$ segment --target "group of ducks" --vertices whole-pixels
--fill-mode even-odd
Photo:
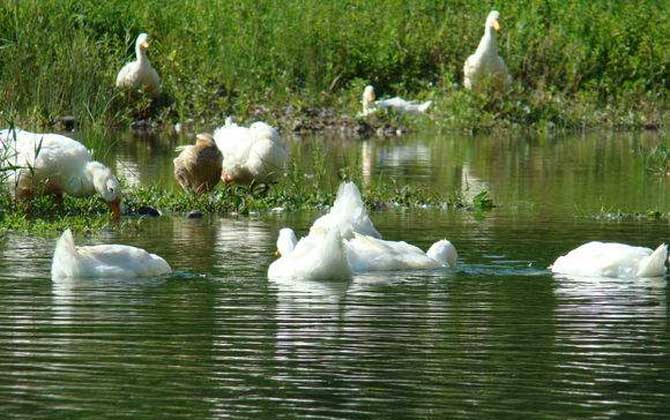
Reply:
[[[282,229],[277,240],[279,259],[269,267],[268,277],[278,279],[308,279],[349,278],[356,272],[431,269],[456,266],[457,250],[446,240],[437,241],[427,252],[407,243],[383,240],[369,218],[358,190],[353,183],[344,183],[340,187],[334,204],[328,213],[316,220],[305,237],[299,240],[291,229]],[[1,130],[0,143],[10,154],[3,169],[6,185],[19,200],[45,191],[60,199],[64,192],[77,197],[98,193],[112,210],[116,219],[120,217],[121,190],[117,179],[105,165],[92,159],[91,153],[78,141],[56,134],[37,134],[19,130]],[[121,245],[103,245],[77,248],[68,229],[58,241],[53,262],[52,273],[54,277],[124,277],[161,275],[171,272],[170,266],[161,258],[138,248]],[[580,276],[600,276],[625,278],[662,276],[666,273],[665,263],[668,257],[667,245],[663,244],[655,250],[614,243],[590,242],[557,259],[551,267],[552,272]],[[182,167],[175,161],[175,171],[179,182],[196,191],[209,188],[221,178],[225,181],[250,179],[262,171],[269,177],[268,166],[254,150],[273,150],[277,132],[263,123],[256,123],[247,129],[229,122],[215,133],[215,137],[224,132],[236,133],[241,138],[266,139],[258,143],[241,141],[245,146],[234,151],[243,150],[242,157],[226,162],[228,151],[208,135],[201,135],[196,145],[187,147],[180,156],[185,161],[183,154],[195,147],[217,147],[212,153],[216,158],[210,180],[200,183],[193,181],[201,178],[188,171],[198,172],[198,160],[190,167]],[[36,190],[35,185],[42,185],[45,190]]]
[[[284,228],[279,231],[276,243],[278,259],[269,266],[267,274],[271,281],[320,281],[349,279],[356,274],[371,272],[430,270],[453,268],[457,265],[458,253],[452,243],[445,239],[435,242],[426,252],[415,246],[402,241],[383,240],[368,215],[357,186],[350,182],[340,184],[335,202],[328,212],[314,221],[307,235],[299,240],[292,229]],[[139,248],[123,245],[104,245],[77,247],[69,229],[58,239],[52,261],[52,278],[114,277],[140,277],[165,275],[173,272],[170,266],[163,258]],[[576,276],[626,278],[659,277],[665,275],[668,247],[664,243],[655,250],[615,243],[589,242],[558,258],[550,268],[553,273]]]
[[[487,79],[504,88],[508,87],[511,82],[511,77],[503,59],[499,55],[497,46],[496,33],[501,27],[499,21],[500,16],[499,12],[494,10],[489,13],[485,22],[485,31],[474,54],[470,55],[466,60],[463,69],[464,77],[463,84],[466,89],[476,89]],[[145,52],[150,47],[147,33],[141,33],[136,40],[135,47],[136,59],[124,65],[117,75],[116,87],[126,89],[136,89],[140,88],[157,98],[160,94],[160,79],[158,74],[151,64]],[[373,86],[369,85],[364,88],[362,99],[363,110],[359,115],[365,117],[381,109],[392,109],[398,112],[419,114],[426,112],[431,105],[432,101],[419,102],[415,101],[409,101],[399,97],[377,100]]]
[[[264,122],[256,122],[247,127],[236,125],[229,116],[224,126],[217,128],[212,136],[208,133],[201,133],[196,136],[196,144],[177,149],[182,151],[173,162],[175,179],[185,191],[197,194],[207,192],[214,188],[220,179],[227,183],[236,183],[247,184],[253,181],[260,182],[274,181],[281,173],[288,159],[288,151],[277,130]]]
[[[458,255],[455,247],[445,239],[436,242],[426,252],[406,242],[383,240],[367,214],[358,189],[353,183],[343,183],[329,212],[315,220],[307,235],[299,240],[291,228],[280,229],[277,241],[278,258],[268,268],[268,278],[279,280],[322,280],[351,278],[354,274],[373,271],[413,270],[449,268],[456,266]],[[93,159],[91,153],[78,141],[56,134],[38,134],[16,129],[0,131],[0,144],[8,157],[3,170],[7,185],[18,199],[27,198],[39,192],[48,192],[61,199],[63,192],[73,196],[100,195],[109,206],[116,220],[121,216],[121,192],[119,182],[107,167]],[[196,144],[183,147],[174,162],[174,177],[184,190],[195,193],[208,192],[220,181],[231,182],[271,181],[278,175],[288,158],[287,150],[276,129],[262,122],[257,122],[248,127],[237,126],[229,117],[213,134],[201,133],[196,138]],[[170,265],[162,258],[139,248],[123,245],[76,246],[69,228],[58,238],[52,262],[52,277],[128,277],[159,276],[172,272]],[[550,268],[555,273],[580,276],[629,278],[664,276],[668,248],[664,243],[655,250],[615,243],[590,242],[558,258]],[[500,28],[498,11],[492,11],[486,19],[485,32],[474,54],[464,64],[464,87],[475,90],[485,78],[508,86],[511,81],[509,73],[497,50],[496,33]],[[136,60],[125,65],[118,74],[116,85],[121,88],[142,88],[154,96],[160,95],[160,79],[147,58],[148,36],[142,33],[136,40]],[[392,108],[402,112],[423,113],[430,107],[431,101],[422,103],[396,98],[377,101],[373,86],[366,86],[363,95],[363,117],[384,108]],[[45,188],[37,192],[35,185]]]
[[[121,185],[108,167],[94,159],[90,151],[80,142],[62,135],[50,133],[34,133],[19,129],[0,130],[0,150],[2,158],[0,165],[6,188],[20,201],[42,193],[51,194],[60,202],[64,194],[80,197],[98,194],[109,206],[116,221],[121,217]],[[257,122],[248,127],[240,127],[228,119],[225,125],[217,129],[213,136],[207,133],[198,134],[195,145],[186,146],[173,162],[175,179],[185,191],[198,194],[209,191],[221,180],[227,183],[248,183],[252,181],[271,181],[279,175],[288,158],[288,152],[276,129],[262,122]]]

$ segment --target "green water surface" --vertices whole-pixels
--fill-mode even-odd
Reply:
[[[51,281],[49,271],[55,239],[11,234],[0,237],[0,410],[3,418],[382,418],[662,418],[670,411],[670,335],[667,278],[637,280],[579,279],[552,276],[545,268],[558,256],[588,240],[609,240],[654,247],[670,238],[667,222],[646,220],[598,221],[584,216],[606,208],[668,210],[669,183],[646,173],[637,148],[660,141],[657,136],[593,135],[561,138],[416,136],[401,140],[326,140],[319,138],[291,140],[292,153],[297,159],[312,160],[317,147],[333,176],[342,165],[360,171],[366,181],[382,176],[443,191],[462,190],[466,196],[487,188],[498,207],[487,214],[437,209],[391,209],[370,214],[385,239],[404,240],[426,249],[433,241],[447,237],[459,250],[459,266],[452,270],[368,274],[337,282],[272,282],[266,278],[278,229],[289,225],[304,234],[318,212],[277,212],[248,217],[206,217],[197,221],[168,216],[145,222],[137,230],[109,231],[94,237],[77,236],[79,244],[122,243],[141,246],[166,258],[176,272],[164,278]],[[109,158],[131,182],[172,184],[173,140],[124,139]]]

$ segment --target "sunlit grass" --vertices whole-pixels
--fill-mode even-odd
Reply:
[[[18,125],[30,128],[46,127],[55,116],[74,115],[82,126],[127,126],[130,121],[149,112],[155,118],[172,121],[194,118],[197,122],[221,122],[228,113],[248,118],[262,104],[270,110],[281,111],[289,104],[298,110],[313,106],[328,106],[353,115],[358,112],[362,85],[374,83],[380,96],[400,94],[411,98],[436,100],[429,124],[468,130],[523,126],[580,128],[597,125],[631,128],[664,121],[668,97],[670,34],[669,6],[661,1],[623,2],[571,0],[529,1],[514,0],[499,4],[503,29],[499,35],[500,50],[516,80],[511,90],[490,95],[471,94],[460,88],[463,61],[477,47],[489,3],[429,0],[415,1],[375,0],[326,2],[313,0],[267,1],[163,0],[101,2],[90,0],[28,0],[1,2],[0,11],[0,109],[16,113]],[[148,56],[161,76],[165,102],[158,109],[145,101],[127,104],[113,88],[117,70],[132,57],[134,37],[146,30],[153,40]],[[280,112],[269,112],[261,117],[271,120],[281,118]]]

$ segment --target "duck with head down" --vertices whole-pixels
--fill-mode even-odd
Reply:
[[[97,161],[93,160],[91,153],[80,143],[70,138],[56,134],[42,134],[32,133],[18,129],[0,131],[0,142],[9,152],[10,157],[5,162],[8,167],[6,171],[7,176],[4,182],[17,199],[23,199],[42,192],[50,193],[60,197],[64,194],[79,197],[97,194],[105,201],[112,211],[115,220],[119,220],[121,213],[121,189],[118,181],[109,168]]]
[[[175,178],[181,187],[187,192],[192,192],[198,194],[210,191],[216,186],[219,181],[221,176],[223,156],[216,145],[212,136],[208,133],[201,133],[196,136],[196,141],[195,145],[189,145],[183,148],[179,156],[173,160]]]

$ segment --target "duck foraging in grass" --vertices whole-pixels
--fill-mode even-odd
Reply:
[[[116,221],[120,218],[121,187],[109,168],[97,161],[93,160],[91,153],[80,143],[68,137],[56,134],[39,134],[17,129],[0,131],[0,142],[9,157],[0,165],[5,166],[5,184],[17,200],[24,199],[40,193],[50,193],[60,199],[64,193],[76,197],[80,197],[98,194],[109,206]]]
[[[196,136],[196,141],[195,145],[189,145],[181,148],[181,152],[178,157],[173,160],[174,172],[175,178],[184,191],[198,194],[210,191],[214,188],[221,178],[222,164],[223,157],[211,135],[207,133],[201,133]]]
[[[288,152],[277,130],[264,122],[256,122],[247,127],[236,125],[229,116],[224,126],[217,128],[214,132],[214,139],[223,156],[222,170],[221,177],[225,183],[234,183],[247,184],[253,182],[266,182],[276,180],[281,173],[288,159]]]
[[[160,79],[155,69],[153,68],[146,55],[146,51],[149,47],[149,39],[147,33],[142,33],[136,38],[135,46],[136,60],[125,64],[119,72],[116,79],[116,87],[120,88],[131,89],[142,88],[155,98],[160,95]]]
[[[416,101],[408,101],[399,97],[395,97],[388,99],[380,100],[376,100],[376,95],[373,86],[369,85],[364,88],[362,99],[363,112],[359,115],[364,116],[370,115],[380,109],[392,109],[400,113],[422,114],[426,112],[433,102],[431,101],[420,102]]]
[[[67,228],[58,240],[53,256],[51,274],[53,279],[64,278],[86,278],[119,277],[124,278],[158,276],[171,273],[172,269],[164,259],[154,254],[149,253],[143,249],[125,245],[101,245],[76,247],[71,231]]]

